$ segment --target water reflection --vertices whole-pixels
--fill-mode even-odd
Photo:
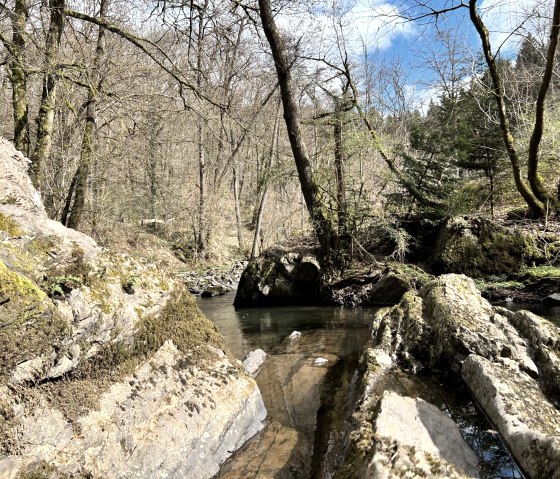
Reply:
[[[259,348],[273,354],[278,351],[279,344],[296,329],[301,332],[323,329],[367,329],[372,320],[375,309],[369,308],[339,308],[315,306],[297,307],[251,308],[236,309],[233,307],[234,293],[229,293],[219,297],[210,299],[200,299],[197,303],[205,315],[215,323],[235,357],[242,359],[252,350]]]
[[[257,379],[275,428],[283,441],[292,445],[299,453],[288,458],[280,457],[286,453],[274,449],[271,444],[281,442],[276,435],[267,443],[268,428],[260,445],[254,445],[253,461],[260,464],[265,456],[283,460],[282,470],[278,469],[270,477],[289,479],[309,476],[314,431],[317,410],[330,410],[334,418],[328,418],[328,424],[319,424],[319,436],[324,425],[324,438],[316,437],[314,447],[326,449],[332,445],[332,428],[344,429],[344,416],[341,405],[345,403],[352,374],[350,356],[359,357],[369,336],[367,331],[376,309],[355,309],[324,307],[290,307],[233,309],[234,293],[216,298],[199,300],[199,306],[206,316],[216,324],[234,355],[241,360],[252,350],[261,348],[271,355]],[[496,431],[474,404],[471,394],[461,381],[429,375],[419,376],[400,371],[386,387],[402,394],[422,398],[440,408],[458,424],[464,438],[478,457],[481,465],[481,479],[520,479],[524,477],[515,464]],[[346,378],[334,376],[324,383],[324,371],[313,366],[313,357],[319,354],[331,358],[330,365],[344,366]],[[303,332],[303,339],[292,343],[286,339],[294,329]],[[230,474],[222,477],[261,477],[257,476],[241,476],[232,464]],[[303,476],[296,474],[293,468],[306,472]],[[321,396],[321,389],[330,392]],[[323,467],[318,461],[313,467]]]
[[[552,322],[557,326],[560,327],[560,306],[547,306],[540,303],[501,303],[499,304],[512,311],[527,310]]]

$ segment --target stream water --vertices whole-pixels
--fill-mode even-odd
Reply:
[[[339,465],[341,444],[349,411],[349,396],[352,390],[352,379],[362,352],[368,347],[371,336],[369,328],[375,308],[296,307],[250,308],[236,310],[233,306],[234,293],[215,298],[199,300],[199,306],[206,316],[216,324],[233,354],[241,360],[252,350],[259,348],[267,352],[268,357],[256,378],[269,415],[264,429],[224,464],[218,477],[222,479],[256,478],[293,479],[329,479]],[[432,375],[418,376],[404,372],[393,375],[385,386],[402,394],[421,397],[439,407],[458,424],[464,437],[479,458],[482,479],[524,478],[495,431],[473,402],[469,392],[461,383]],[[295,329],[303,335],[294,341],[287,338]],[[321,365],[314,364],[317,358],[328,359]]]

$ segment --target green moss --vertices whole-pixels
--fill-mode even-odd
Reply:
[[[517,274],[530,264],[541,264],[550,260],[560,248],[560,244],[557,237],[537,234],[504,227],[487,220],[479,218],[466,219],[461,217],[459,221],[455,219],[450,220],[440,235],[436,247],[434,266],[437,272],[446,272],[463,273],[473,277],[504,274],[510,275]]]
[[[18,237],[23,235],[23,232],[20,227],[18,223],[11,217],[0,212],[0,231],[4,231],[11,237]]]
[[[48,300],[46,294],[27,278],[7,268],[7,266],[0,260],[0,302],[4,303],[0,307],[0,358],[0,379],[6,375],[18,364],[52,350],[61,339],[67,335],[68,327],[65,321],[60,318],[52,304]]]
[[[52,239],[48,237],[38,236],[28,243],[27,242],[26,248],[30,254],[37,257],[41,257],[49,254],[48,253],[57,249]]]
[[[393,271],[404,276],[413,284],[418,288],[420,288],[435,277],[425,271],[421,268],[415,265],[402,263],[398,262],[392,262],[388,265]]]
[[[134,338],[134,349],[136,354],[144,355],[161,347],[166,340],[172,340],[179,350],[185,353],[205,356],[207,349],[199,346],[211,345],[220,349],[225,349],[224,341],[214,324],[210,321],[200,312],[192,295],[182,287],[168,302],[159,316],[155,317],[147,317],[141,320]]]
[[[545,278],[560,278],[560,267],[548,265],[544,265],[540,266],[530,267],[521,272],[520,277],[524,279],[533,280]]]

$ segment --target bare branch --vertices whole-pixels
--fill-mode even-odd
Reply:
[[[192,83],[186,79],[184,75],[176,66],[169,56],[155,43],[147,39],[135,35],[115,25],[101,19],[89,16],[89,15],[66,9],[65,14],[70,17],[96,24],[123,38],[138,48],[181,85],[194,93],[199,98],[222,110],[225,110],[225,106],[213,100],[203,93]],[[154,48],[158,54],[162,56],[163,60],[157,57],[147,46]]]

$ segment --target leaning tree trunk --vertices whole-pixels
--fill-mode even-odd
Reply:
[[[495,55],[492,52],[488,30],[478,12],[477,7],[477,0],[469,0],[469,10],[471,20],[476,29],[481,41],[485,60],[491,76],[494,96],[498,107],[499,122],[502,133],[503,141],[509,157],[512,168],[515,183],[518,191],[525,201],[534,215],[543,217],[546,213],[546,207],[532,191],[526,181],[522,178],[520,163],[517,151],[515,147],[507,113],[503,83],[497,68]]]
[[[26,29],[28,18],[28,0],[15,0],[14,13],[12,21],[12,28],[11,59],[9,65],[12,88],[12,99],[14,123],[14,146],[26,155],[29,155],[29,133],[28,110],[27,85],[27,74],[24,54],[25,56],[26,42],[27,38]]]
[[[558,44],[560,31],[560,0],[555,0],[550,37],[547,54],[545,69],[536,102],[535,121],[533,132],[529,143],[528,162],[528,179],[532,190],[536,196],[547,208],[556,211],[560,210],[560,204],[556,198],[547,190],[543,183],[542,178],[538,172],[539,160],[540,156],[539,151],[540,143],[542,139],[544,127],[544,113],[546,96],[550,87]]]
[[[270,46],[275,65],[279,83],[287,131],[299,178],[301,188],[308,212],[311,218],[315,233],[320,244],[322,254],[326,260],[330,260],[332,243],[335,239],[332,224],[323,212],[323,205],[320,198],[318,188],[313,178],[311,164],[307,154],[300,125],[299,110],[296,99],[291,72],[291,63],[287,56],[286,47],[282,36],[275,22],[271,7],[270,0],[259,0],[260,15],[264,32]]]
[[[81,221],[87,193],[87,186],[93,154],[93,144],[92,139],[94,134],[96,122],[98,97],[103,85],[103,76],[101,72],[102,63],[105,52],[105,30],[104,26],[99,26],[97,42],[92,75],[88,90],[88,97],[86,103],[86,119],[83,137],[79,164],[70,186],[62,216],[62,223],[70,228],[77,229]],[[105,20],[110,0],[101,0],[100,7],[100,20]]]
[[[37,119],[37,137],[35,147],[31,156],[30,176],[35,187],[41,189],[44,164],[50,155],[52,144],[58,75],[57,59],[64,25],[64,14],[65,0],[51,0],[50,9],[50,24],[47,36],[45,55],[45,70],[41,101]]]

